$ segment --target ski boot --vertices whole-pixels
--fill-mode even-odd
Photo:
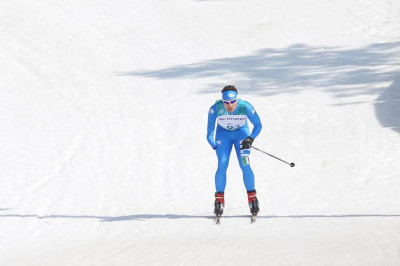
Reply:
[[[259,211],[259,204],[258,200],[256,196],[256,190],[250,190],[252,191],[247,191],[248,196],[248,200],[250,211],[251,215],[252,213],[251,222],[253,223],[255,222]]]
[[[216,216],[216,223],[219,224],[220,220],[221,217],[223,213],[224,203],[224,192],[216,192],[215,194],[214,213]]]

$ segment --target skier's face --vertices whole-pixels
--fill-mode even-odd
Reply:
[[[237,105],[237,101],[233,102],[235,103],[225,103],[224,101],[224,106],[226,110],[230,113],[231,113],[236,109]]]

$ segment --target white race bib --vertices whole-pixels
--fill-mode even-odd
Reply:
[[[224,129],[233,131],[238,129],[246,124],[247,119],[247,115],[223,115],[217,117],[217,121],[218,125],[219,125],[224,128]]]

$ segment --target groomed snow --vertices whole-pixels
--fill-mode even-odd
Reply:
[[[0,265],[15,266],[24,265],[297,265],[400,265],[400,2],[396,0],[266,0],[244,1],[213,0],[161,1],[48,0],[28,1],[13,0],[0,2]],[[233,152],[228,172],[225,215],[219,227],[213,221],[214,176],[218,160],[206,140],[207,113],[225,84],[236,84],[240,97],[252,103],[262,120],[263,130],[253,145],[297,165],[293,168],[255,150],[251,157],[261,209],[260,217],[255,224],[251,224],[241,172]]]

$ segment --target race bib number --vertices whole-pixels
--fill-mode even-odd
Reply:
[[[246,124],[247,118],[247,116],[245,115],[224,115],[217,117],[217,121],[218,125],[219,125],[224,128],[224,129],[233,131],[238,129],[242,127]]]

